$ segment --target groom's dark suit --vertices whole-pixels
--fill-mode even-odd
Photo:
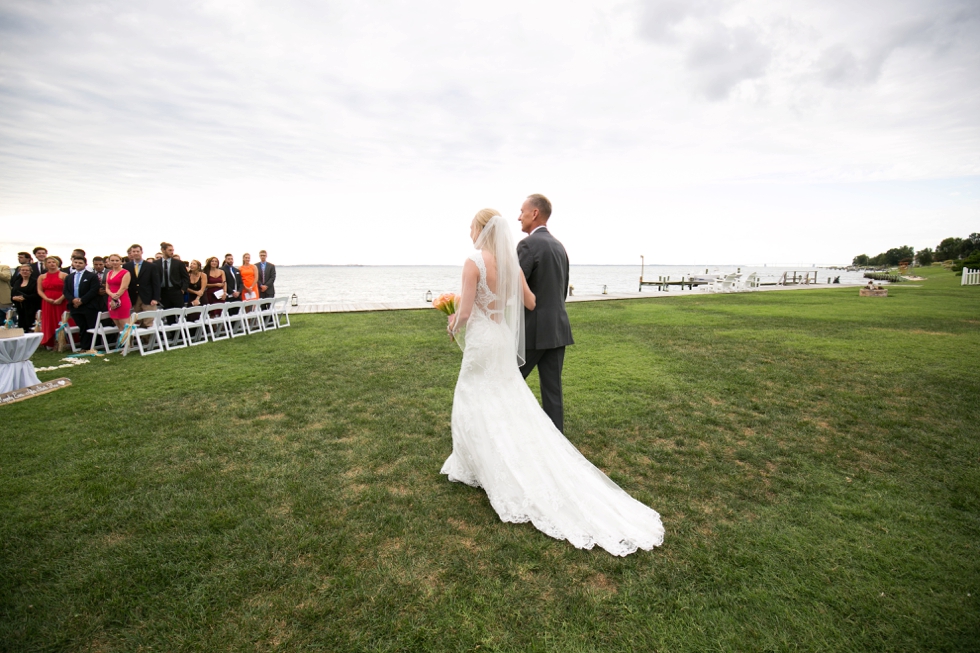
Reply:
[[[574,343],[565,306],[569,282],[569,265],[566,251],[560,242],[549,233],[546,227],[540,227],[518,244],[517,251],[520,264],[529,287],[536,297],[536,306],[533,311],[525,310],[525,334],[526,362],[520,369],[525,378],[538,366],[543,408],[559,430],[563,432],[563,402],[561,378],[565,346]]]

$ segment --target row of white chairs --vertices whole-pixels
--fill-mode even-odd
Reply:
[[[93,337],[92,348],[108,353],[119,350],[125,353],[135,345],[141,355],[145,355],[213,342],[270,330],[289,327],[288,297],[271,298],[191,307],[143,311],[134,315],[128,336],[130,343],[124,350],[120,345],[110,346],[109,336],[121,337],[117,326],[102,323],[110,316],[106,313],[99,312],[95,328],[87,330]],[[70,332],[68,339],[74,352],[78,350]],[[77,333],[79,327],[73,327],[70,331]]]

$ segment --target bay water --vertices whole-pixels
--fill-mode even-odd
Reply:
[[[419,302],[423,306],[427,291],[436,296],[444,292],[459,292],[462,266],[281,266],[277,268],[276,292],[278,296],[296,295],[299,304]],[[702,265],[679,266],[646,265],[644,279],[656,281],[661,275],[678,281],[681,277],[722,275],[740,270],[745,274],[757,272],[763,283],[775,283],[786,271],[799,273],[816,270],[819,283],[824,284],[829,278],[840,277],[841,284],[858,285],[865,283],[862,272],[850,272],[825,268],[729,266]],[[610,294],[637,293],[641,266],[589,265],[571,265],[570,282],[576,296],[602,294],[604,290]],[[656,293],[656,289],[645,287],[642,292]]]

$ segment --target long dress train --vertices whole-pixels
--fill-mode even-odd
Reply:
[[[664,530],[658,513],[628,495],[581,454],[554,425],[540,407],[516,366],[512,336],[491,307],[495,298],[487,284],[485,263],[481,251],[471,255],[480,272],[473,311],[466,325],[464,354],[454,396],[451,425],[453,450],[440,471],[451,480],[483,488],[502,521],[517,523],[529,522],[550,537],[567,540],[577,548],[591,549],[595,544],[616,556],[625,556],[639,549],[648,550],[663,543]]]

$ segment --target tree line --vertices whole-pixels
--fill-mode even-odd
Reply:
[[[980,267],[980,233],[975,232],[965,238],[951,237],[943,239],[935,248],[926,248],[916,251],[910,246],[905,246],[893,248],[872,257],[864,254],[853,257],[852,265],[869,267],[896,266],[902,263],[910,263],[914,261],[919,265],[926,266],[930,265],[935,261],[954,261],[959,268],[975,265]]]

